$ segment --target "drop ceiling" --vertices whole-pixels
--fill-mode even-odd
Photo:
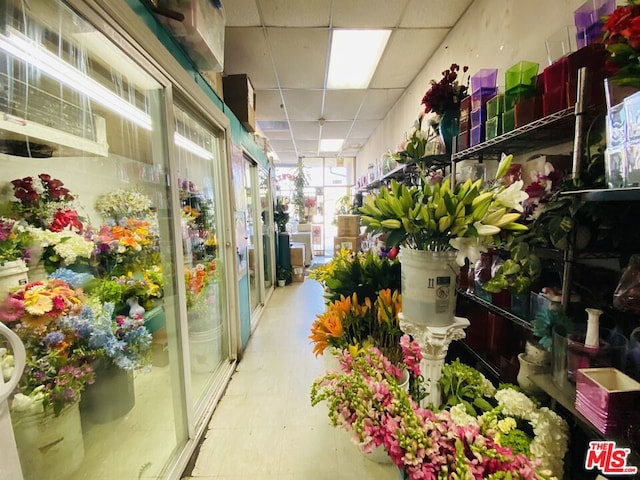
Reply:
[[[354,157],[436,50],[440,47],[447,34],[474,0],[227,0],[224,4],[226,18],[224,68],[223,74],[248,74],[256,93],[256,120],[259,131],[267,138],[277,162],[285,164],[296,163],[299,158],[334,157]],[[392,28],[391,36],[368,88],[360,90],[330,90],[325,88],[332,29],[341,28]],[[345,138],[341,152],[323,152],[318,149],[320,138]]]

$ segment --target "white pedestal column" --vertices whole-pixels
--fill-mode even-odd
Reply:
[[[454,316],[454,323],[448,326],[440,327],[432,327],[427,325],[414,323],[406,320],[400,312],[399,317],[401,330],[410,335],[420,345],[423,357],[421,364],[421,369],[428,395],[422,401],[420,406],[424,407],[430,403],[437,407],[441,402],[440,393],[438,382],[441,377],[446,355],[451,342],[465,338],[464,329],[470,325],[469,319]]]

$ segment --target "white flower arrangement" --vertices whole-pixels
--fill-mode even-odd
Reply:
[[[96,202],[96,210],[106,219],[111,219],[117,222],[126,218],[135,218],[144,219],[148,217],[152,214],[152,203],[150,198],[145,194],[134,190],[118,189],[100,196]]]
[[[60,257],[62,265],[66,266],[74,264],[80,258],[90,259],[95,247],[94,243],[86,239],[73,231],[67,230],[56,232],[33,227],[27,229],[34,239],[36,244],[40,245],[44,250],[48,247],[52,247],[54,252]]]
[[[503,417],[499,421],[492,410],[479,417],[479,421],[483,428],[497,429],[504,434],[516,427],[516,421],[520,419],[528,422],[533,429],[534,436],[530,443],[529,448],[532,457],[541,461],[545,469],[549,470],[558,478],[563,478],[563,459],[568,447],[568,425],[560,416],[546,407],[538,407],[526,394],[511,388],[498,389],[494,397],[498,402],[498,409]]]

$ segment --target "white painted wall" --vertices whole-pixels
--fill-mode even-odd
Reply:
[[[389,150],[394,150],[423,108],[420,102],[432,79],[440,81],[442,71],[453,63],[468,65],[471,75],[482,68],[498,68],[498,84],[504,87],[504,74],[507,68],[522,60],[538,62],[541,70],[548,65],[545,40],[555,35],[562,28],[573,24],[573,13],[585,0],[475,0],[466,13],[455,26],[421,72],[374,132],[356,159],[356,176],[364,175],[368,164],[373,163]]]

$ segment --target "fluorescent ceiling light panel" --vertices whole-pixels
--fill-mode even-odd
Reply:
[[[214,158],[211,152],[190,140],[176,132],[174,134],[174,141],[176,145],[196,155],[197,156],[206,160],[211,160]]]
[[[389,38],[391,30],[339,30],[333,30],[332,38],[327,88],[332,89],[363,89],[368,87]]]
[[[41,45],[29,39],[23,35],[9,28],[6,34],[0,34],[0,49],[32,65],[71,88],[84,94],[95,102],[112,111],[121,115],[146,130],[151,130],[151,119],[150,115],[136,107],[121,97],[76,68],[65,62],[47,50]]]
[[[320,152],[336,152],[340,151],[344,142],[344,139],[320,139]]]

